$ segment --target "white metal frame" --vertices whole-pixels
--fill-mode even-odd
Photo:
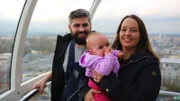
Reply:
[[[92,20],[97,8],[99,5],[101,1],[102,0],[94,0],[94,1],[89,11],[91,17],[91,21]]]
[[[25,82],[21,83],[21,75],[22,58],[24,51],[24,44],[26,37],[27,32],[29,25],[33,12],[38,0],[26,0],[26,2],[23,9],[21,17],[19,21],[19,26],[17,27],[17,31],[15,41],[13,54],[12,58],[12,62],[11,79],[11,89],[8,91],[0,95],[0,101],[19,101],[26,92],[30,91],[33,84],[39,80],[45,75],[48,73],[48,72],[36,77]],[[91,18],[92,20],[95,13],[95,12],[101,1],[102,0],[94,0],[94,1],[89,11],[91,16]],[[161,91],[160,90],[160,95],[161,95],[180,96],[180,93],[175,92]]]
[[[22,74],[21,73],[22,59],[24,51],[24,44],[26,37],[26,36],[33,12],[38,0],[26,0],[26,3],[24,4],[24,8],[21,14],[21,16],[19,22],[19,26],[17,27],[17,31],[15,39],[15,41],[12,58],[11,81],[11,89],[0,95],[0,101],[17,101],[21,99],[23,95],[24,94],[31,90],[31,88],[35,82],[36,82],[42,78],[42,77],[48,73],[48,72],[36,77],[25,82],[21,83],[21,78]],[[94,1],[90,10],[91,17],[92,19],[97,8],[101,1],[102,0],[94,0]]]
[[[31,18],[33,12],[37,2],[37,0],[26,0],[24,7],[22,11],[21,16],[19,20],[19,24],[17,28],[17,32],[16,34],[14,47],[13,52],[12,58],[11,73],[11,88],[10,90],[6,92],[1,95],[0,96],[0,100],[3,101],[16,101],[20,100],[23,94],[27,92],[27,89],[25,87],[21,87],[21,71],[22,58],[24,51],[24,44],[27,32]],[[24,85],[26,84],[22,85],[22,86],[26,86]]]

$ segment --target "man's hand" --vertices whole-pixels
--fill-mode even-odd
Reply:
[[[93,94],[96,93],[102,93],[99,91],[94,89],[90,89],[86,94],[84,98],[84,101],[95,101]]]
[[[43,80],[41,80],[37,82],[33,85],[32,89],[38,89],[40,94],[42,94],[44,89],[46,86],[46,81],[42,79]]]
[[[52,75],[52,71],[49,72],[49,73],[40,80],[33,85],[32,89],[38,89],[40,94],[42,94],[44,89],[46,86],[46,82],[51,79]]]

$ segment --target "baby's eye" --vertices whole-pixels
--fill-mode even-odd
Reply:
[[[103,47],[104,46],[99,46],[98,49],[102,49]]]
[[[109,47],[109,43],[107,43],[106,46]]]

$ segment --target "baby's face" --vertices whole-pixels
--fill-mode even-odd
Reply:
[[[94,41],[91,41],[91,50],[90,48],[91,54],[100,56],[104,56],[105,54],[105,50],[106,50],[110,48],[109,46],[109,42],[107,37],[102,35],[98,35],[96,38],[95,36],[92,40]]]

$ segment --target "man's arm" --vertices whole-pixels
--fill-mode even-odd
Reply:
[[[32,89],[38,89],[40,93],[41,94],[42,94],[44,89],[46,86],[46,82],[47,82],[51,79],[52,75],[52,71],[51,71],[46,75],[42,78],[42,79],[38,81],[33,85]]]

